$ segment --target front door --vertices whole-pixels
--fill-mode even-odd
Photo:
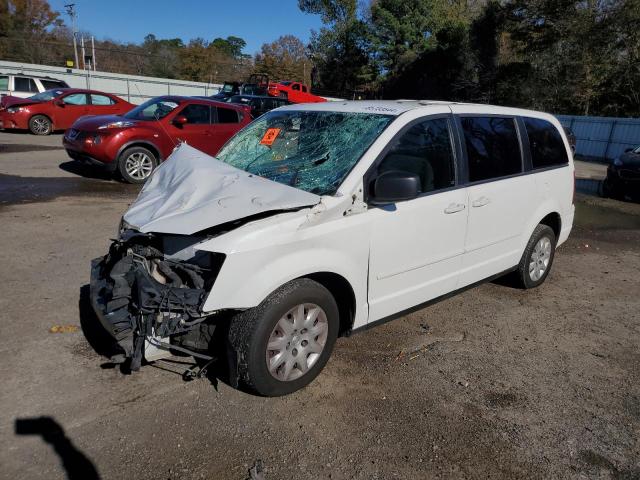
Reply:
[[[79,117],[88,114],[88,105],[87,94],[83,93],[71,93],[61,98],[62,105],[54,104],[54,128],[60,130],[65,130],[71,126]]]
[[[468,209],[466,188],[456,188],[456,177],[455,157],[451,133],[452,125],[450,116],[415,121],[393,141],[391,148],[377,167],[377,174],[390,170],[400,170],[416,174],[420,177],[422,194],[418,198],[382,207],[371,208],[366,214],[371,216],[372,228],[370,250],[369,281],[369,321],[375,321],[428,301],[456,289],[463,258]]]
[[[188,122],[182,125],[170,124],[171,135],[175,138],[184,141],[191,146],[206,153],[212,140],[210,130],[211,106],[203,104],[189,104],[176,114],[174,118],[180,116],[184,116]]]

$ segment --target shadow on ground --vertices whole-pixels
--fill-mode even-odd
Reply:
[[[66,172],[86,178],[104,180],[119,183],[115,174],[97,166],[89,165],[75,160],[71,160],[61,163],[59,166],[60,169]]]
[[[67,437],[63,428],[53,417],[43,416],[44,417],[22,418],[15,419],[15,431],[16,435],[37,435],[41,436],[44,442],[51,445],[55,452],[60,458],[62,465],[66,472],[68,480],[96,480],[100,478],[97,469],[93,463],[83,452],[76,448],[71,440]]]

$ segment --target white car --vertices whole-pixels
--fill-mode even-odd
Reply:
[[[545,113],[492,106],[423,101],[366,101],[290,105],[264,114],[229,140],[215,159],[183,144],[158,168],[124,216],[119,235],[108,255],[92,262],[91,299],[100,321],[118,342],[120,351],[113,361],[129,361],[132,370],[138,370],[142,359],[154,360],[171,347],[211,361],[210,345],[217,329],[224,332],[232,378],[258,394],[270,396],[288,394],[309,384],[326,365],[337,337],[375,325],[479,283],[509,273],[524,288],[538,287],[548,276],[557,246],[567,239],[573,223],[574,169],[570,147],[559,120]]]
[[[42,77],[20,74],[4,74],[0,73],[0,97],[7,96],[12,96],[22,98],[27,98],[50,89],[69,88],[66,82],[49,77]]]

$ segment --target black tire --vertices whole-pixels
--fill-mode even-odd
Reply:
[[[607,177],[603,182],[603,197],[608,198],[619,200],[624,200],[625,198],[624,191],[618,182],[614,181]]]
[[[261,396],[282,396],[298,390],[309,384],[325,366],[332,352],[339,331],[339,314],[337,305],[332,295],[324,286],[310,279],[303,278],[289,282],[275,291],[257,307],[237,314],[231,321],[229,332],[229,340],[238,357],[238,379],[244,388]],[[326,315],[328,331],[324,347],[313,365],[301,376],[292,380],[284,381],[276,378],[271,374],[267,365],[267,345],[271,335],[279,321],[292,309],[301,304],[314,304],[320,307]]]
[[[148,149],[140,146],[135,146],[126,149],[121,153],[118,159],[118,170],[124,181],[134,184],[141,184],[145,182],[158,165],[158,160],[155,154]],[[149,164],[150,168],[145,167],[144,173],[142,173],[138,176],[129,168],[127,163],[130,158],[139,158],[144,161],[145,165]]]
[[[35,115],[29,119],[29,130],[35,135],[49,135],[52,131],[52,124],[50,119],[44,115]]]
[[[557,240],[554,232],[548,225],[538,224],[528,242],[519,264],[515,273],[516,284],[521,288],[528,289],[537,287],[543,283],[547,277],[551,269],[555,254],[556,242]],[[530,269],[532,263],[535,259],[533,257],[536,246],[544,238],[549,239],[550,249],[548,263],[542,275],[538,278],[533,278]]]

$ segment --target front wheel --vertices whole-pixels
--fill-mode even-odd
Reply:
[[[47,117],[43,115],[34,115],[29,121],[29,129],[33,134],[38,135],[49,135],[52,131],[52,125],[51,120]]]
[[[142,184],[147,180],[157,165],[157,158],[151,151],[143,147],[132,147],[125,150],[120,156],[118,162],[118,168],[122,177],[126,182],[136,184]]]
[[[308,385],[320,372],[328,361],[337,337],[339,325],[339,313],[335,300],[327,289],[315,281],[303,278],[289,282],[274,292],[257,307],[240,313],[232,319],[228,338],[238,355],[238,371],[240,379],[247,389],[264,396],[279,396],[291,393]]]
[[[554,259],[556,243],[556,237],[554,231],[548,226],[540,223],[535,229],[526,247],[516,272],[519,286],[526,289],[534,288],[542,284],[548,275]]]

